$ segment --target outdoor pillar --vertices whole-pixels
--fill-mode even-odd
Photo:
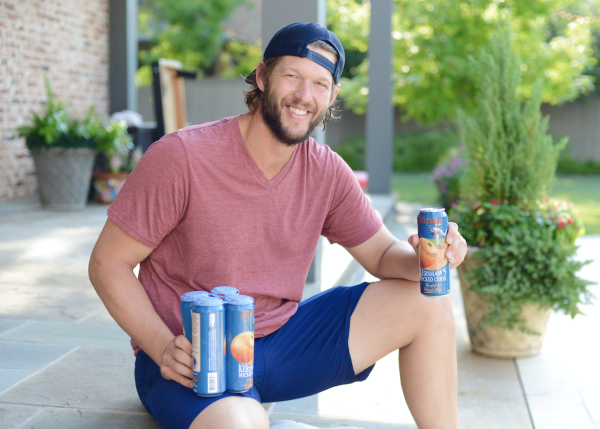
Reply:
[[[392,89],[392,30],[391,19],[393,11],[393,0],[371,1],[371,26],[368,49],[369,69],[369,88],[366,121],[366,163],[369,176],[368,192],[372,194],[389,194],[391,190],[393,124]]]
[[[296,22],[314,22],[326,27],[326,0],[305,0],[301,1],[281,0],[262,0],[262,44],[263,52],[271,39],[276,32],[287,25]],[[309,283],[319,283],[321,270],[322,248],[321,242],[319,240],[306,280]],[[325,132],[319,126],[315,133],[315,140],[321,144],[325,144]]]
[[[111,114],[125,109],[137,111],[137,90],[135,84],[135,76],[138,64],[138,43],[137,30],[138,0],[109,0],[109,97],[110,101],[109,108]]]

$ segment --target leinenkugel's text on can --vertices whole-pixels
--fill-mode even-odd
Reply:
[[[254,315],[255,311],[254,300],[252,297],[243,295],[234,295],[227,298],[225,303],[226,321],[226,387],[228,391],[239,393],[248,391],[253,385],[254,343]]]
[[[226,390],[225,359],[225,314],[222,300],[213,296],[195,298],[192,313],[192,322],[193,390],[197,395],[210,397],[222,394]]]
[[[226,298],[233,295],[239,295],[239,291],[237,288],[229,286],[218,286],[214,288],[210,291],[211,296],[217,297],[225,301]]]
[[[181,310],[182,322],[184,334],[189,341],[192,342],[192,319],[191,312],[194,305],[194,297],[209,296],[209,292],[205,291],[193,291],[185,294],[180,297],[181,302],[180,306]]]
[[[419,247],[420,281],[421,293],[426,296],[434,297],[448,295],[450,292],[450,266],[446,256],[447,247],[446,238],[448,230],[448,217],[443,208],[423,208],[420,212],[417,218],[418,225]]]

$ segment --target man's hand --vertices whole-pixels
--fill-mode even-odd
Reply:
[[[458,230],[458,225],[453,222],[448,222],[448,231],[446,239],[448,246],[446,253],[446,257],[450,263],[450,269],[453,269],[462,263],[467,252],[467,242],[461,235]],[[408,240],[418,256],[419,253],[419,238],[417,234],[410,236]]]
[[[171,339],[165,346],[161,355],[160,370],[163,377],[168,380],[172,380],[188,388],[193,388],[193,368],[192,345],[185,336],[181,335]]]

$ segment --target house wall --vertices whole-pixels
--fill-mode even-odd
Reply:
[[[36,184],[33,163],[23,139],[14,137],[18,126],[28,122],[31,109],[40,112],[47,98],[44,81],[44,75],[48,76],[57,98],[64,100],[71,114],[82,117],[92,104],[97,113],[106,118],[108,112],[108,0],[83,1],[79,0],[0,0],[0,201],[28,196],[35,192]]]
[[[569,136],[571,154],[576,159],[583,161],[590,159],[600,162],[600,96],[590,95],[559,106],[542,105],[542,113],[549,116],[549,132],[556,137]],[[206,77],[197,81],[185,80],[187,119],[188,124],[199,124],[246,112],[243,93],[250,87],[242,79],[226,80],[215,77]],[[326,142],[331,148],[353,135],[365,135],[365,115],[356,115],[350,110],[343,107],[343,93],[340,97],[342,112],[340,120],[330,122],[326,127]],[[394,132],[399,134],[433,130],[448,127],[451,123],[443,123],[433,127],[420,126],[416,121],[401,121],[399,112],[395,111]],[[154,121],[154,110],[151,87],[140,87],[138,93],[138,108],[145,121]]]

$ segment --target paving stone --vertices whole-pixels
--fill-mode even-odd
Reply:
[[[417,429],[417,425],[410,425],[364,420],[354,420],[343,418],[331,418],[306,414],[282,413],[275,411],[270,415],[270,421],[272,422],[280,420],[290,420],[309,425],[315,426],[319,428],[341,428],[348,426],[364,429]]]
[[[23,426],[23,429],[78,429],[82,428],[109,429],[117,428],[130,429],[138,428],[143,429],[159,429],[163,427],[150,415],[144,411],[143,413],[133,413],[102,411],[79,409],[46,408],[40,414]]]
[[[0,403],[27,404],[32,405],[76,408],[81,410],[85,409],[130,412],[145,414],[145,410],[138,397],[134,380],[134,359],[132,350],[80,348],[11,389],[0,396]]]
[[[16,328],[23,325],[25,323],[27,323],[27,321],[21,320],[12,320],[0,319],[0,336],[4,335],[3,334]]]
[[[10,339],[3,337],[0,341],[0,368],[7,369],[31,370],[36,371],[43,368],[74,349],[74,346],[46,344],[38,344],[14,341],[7,341]]]
[[[79,346],[85,346],[103,348],[117,348],[131,350],[130,342],[130,338],[118,325],[100,324],[80,324],[61,322],[47,322],[33,321],[3,336],[2,339],[35,343],[56,344]]]
[[[4,404],[0,403],[0,426],[4,429],[19,429],[30,420],[43,411],[43,408],[39,407],[11,404]]]
[[[81,282],[76,286],[67,286],[60,284],[31,284],[27,285],[11,284],[0,282],[0,318],[11,319],[34,320],[76,321],[104,306],[93,288],[86,279],[88,284]]]
[[[24,370],[8,369],[0,368],[0,394],[7,390],[19,382],[32,375],[36,371],[30,370]]]

